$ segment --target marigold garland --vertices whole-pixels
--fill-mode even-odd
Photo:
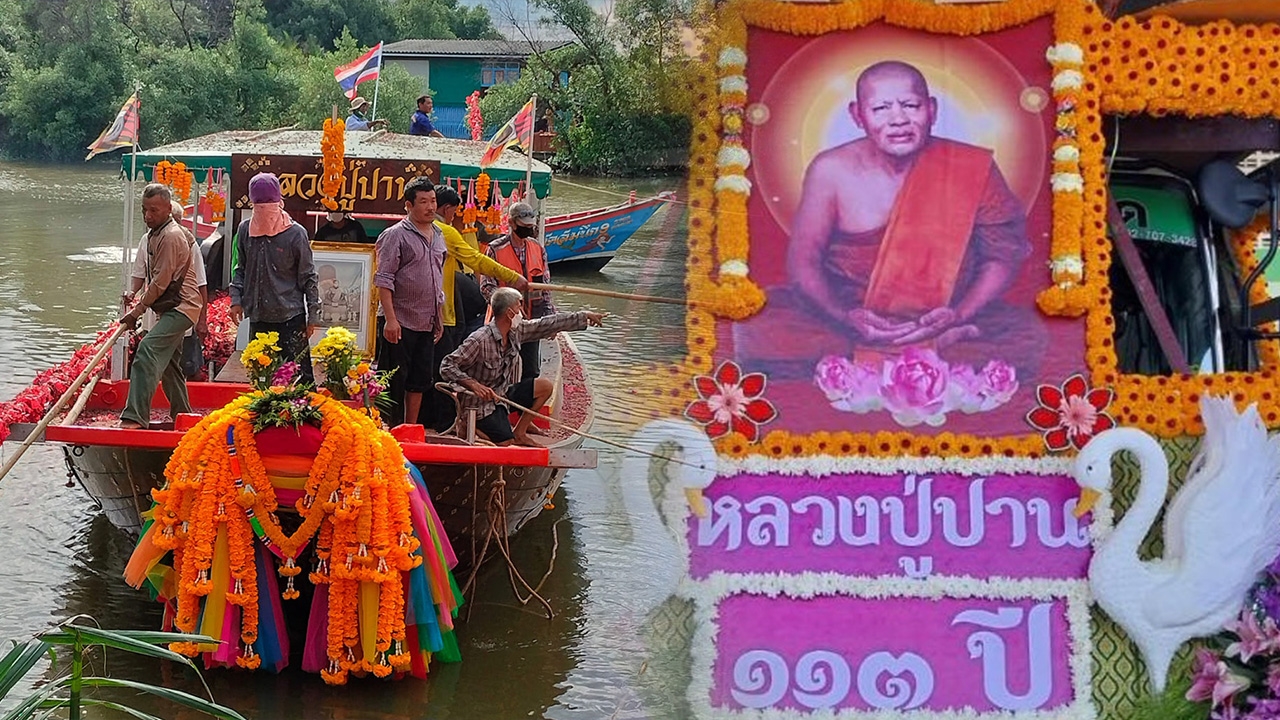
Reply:
[[[332,212],[340,209],[336,199],[341,191],[344,182],[345,156],[345,120],[329,118],[324,121],[321,142],[323,172],[321,180],[321,204]]]
[[[491,178],[487,173],[481,172],[477,177],[475,181],[473,200],[477,209],[483,212],[488,205],[490,200]]]
[[[240,637],[244,645],[236,663],[251,668],[261,662],[250,647],[257,638],[258,585],[254,560],[255,542],[263,541],[282,561],[278,571],[286,581],[285,600],[299,597],[292,583],[301,570],[295,561],[306,544],[317,537],[320,566],[309,577],[313,582],[330,584],[328,667],[322,674],[327,683],[343,684],[349,672],[370,672],[381,677],[408,669],[409,657],[403,650],[405,627],[402,573],[420,565],[408,501],[411,484],[397,443],[368,417],[320,395],[310,395],[322,416],[323,441],[296,507],[304,522],[293,533],[285,534],[276,517],[276,495],[256,449],[248,406],[257,394],[242,397],[209,415],[186,434],[166,466],[166,486],[154,491],[157,547],[174,551],[179,587],[176,626],[184,632],[194,632],[199,618],[200,598],[210,592],[214,545],[219,529],[225,527],[230,549],[232,584],[226,601],[240,607]],[[375,583],[379,589],[376,657],[357,659],[354,650],[359,641],[357,592],[361,583]],[[173,644],[174,651],[193,656],[200,650],[192,644]]]

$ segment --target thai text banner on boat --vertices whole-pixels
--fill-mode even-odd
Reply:
[[[437,160],[374,159],[350,157],[345,159],[342,186],[336,198],[341,210],[349,212],[401,214],[404,209],[402,197],[405,184],[414,177],[426,176],[434,182],[440,179],[441,163]],[[321,157],[252,154],[248,155],[232,154],[231,193],[233,208],[244,209],[251,207],[248,196],[248,183],[253,176],[261,172],[271,172],[279,177],[286,211],[321,210],[321,183],[323,169]]]

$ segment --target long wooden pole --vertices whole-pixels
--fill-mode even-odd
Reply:
[[[529,282],[528,286],[530,290],[560,292],[574,294],[581,294],[657,303],[686,306],[693,305],[685,300],[663,297],[619,292],[576,286]]]
[[[17,450],[0,469],[0,481],[8,474],[31,445],[43,434],[54,418],[72,398],[97,367],[116,341],[127,328],[123,325],[118,325],[101,345],[97,352],[90,360],[86,367],[65,391]]]

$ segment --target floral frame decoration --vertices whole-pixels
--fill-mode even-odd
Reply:
[[[1274,383],[1280,362],[1280,342],[1261,343],[1261,372],[1166,377],[1120,374],[1114,346],[1109,271],[1112,260],[1106,222],[1106,141],[1102,132],[1102,114],[1177,114],[1194,117],[1234,114],[1252,117],[1280,114],[1280,26],[1236,26],[1222,21],[1194,28],[1164,17],[1110,21],[1089,0],[1046,0],[980,5],[936,5],[926,0],[858,0],[829,4],[798,4],[757,0],[732,0],[721,7],[694,93],[698,101],[692,128],[689,185],[689,248],[686,285],[691,303],[686,319],[688,354],[682,366],[665,368],[667,380],[652,391],[660,407],[653,412],[678,411],[689,403],[687,377],[712,372],[717,320],[741,320],[758,313],[764,304],[764,292],[750,277],[747,201],[753,188],[746,174],[752,159],[742,140],[747,98],[746,74],[748,26],[802,36],[859,28],[875,22],[940,34],[973,35],[1011,28],[1051,14],[1055,41],[1045,54],[1054,71],[1052,87],[1056,113],[1050,182],[1053,194],[1049,278],[1036,303],[1049,316],[1082,318],[1086,331],[1085,361],[1091,386],[1113,388],[1116,397],[1110,408],[1116,422],[1166,437],[1203,432],[1198,405],[1203,392],[1230,392],[1238,403],[1256,402],[1268,426],[1280,427],[1280,391]],[[755,444],[734,433],[717,440],[718,451],[735,458],[759,453],[768,457],[832,455],[903,456],[1040,456],[1045,450],[1039,434],[984,439],[944,433],[929,438],[904,432],[792,434],[773,430]],[[1252,226],[1232,236],[1237,261],[1246,273],[1257,261],[1252,247],[1261,226]],[[1254,302],[1265,299],[1265,287],[1256,286]]]

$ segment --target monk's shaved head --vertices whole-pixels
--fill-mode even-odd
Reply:
[[[857,102],[864,102],[868,94],[868,86],[876,80],[891,78],[904,78],[911,82],[914,90],[923,98],[929,98],[929,89],[927,81],[923,74],[913,65],[900,61],[883,61],[874,64],[865,69],[859,76],[856,82],[856,94]]]

